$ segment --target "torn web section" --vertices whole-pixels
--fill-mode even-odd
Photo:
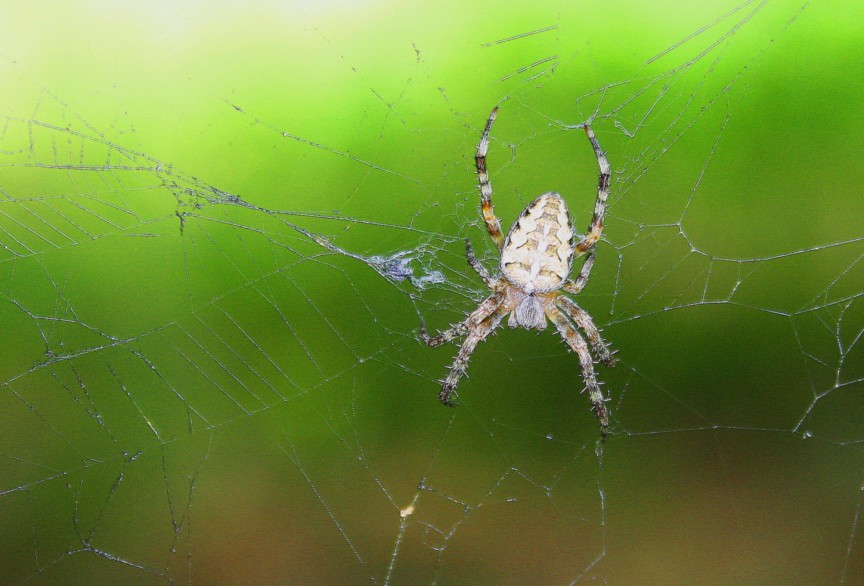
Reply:
[[[144,236],[148,232],[145,226],[170,214],[173,202],[151,196],[150,190],[157,189],[161,183],[156,175],[159,165],[157,161],[96,136],[86,134],[70,124],[65,127],[41,120],[4,117],[0,144],[0,156],[4,170],[0,227],[3,260],[13,260],[45,252],[53,252],[112,234],[140,231]],[[49,120],[59,104],[45,96],[45,107],[37,109],[37,113],[45,113]]]
[[[135,344],[152,331],[176,318],[162,288],[140,273],[126,272],[130,259],[159,266],[155,259],[172,253],[167,234],[176,234],[176,222],[169,227],[162,221],[173,216],[173,198],[152,173],[155,165],[99,138],[80,134],[68,120],[65,125],[9,118],[4,135],[2,189],[3,292],[0,312],[10,341],[0,362],[3,442],[3,495],[10,500],[4,522],[15,526],[14,535],[30,535],[32,539],[18,543],[26,551],[10,574],[21,579],[41,574],[48,580],[58,572],[68,578],[90,564],[119,570],[115,577],[128,579],[145,566],[158,573],[165,556],[138,555],[149,547],[143,535],[142,524],[128,519],[146,519],[154,500],[141,498],[142,477],[160,484],[170,464],[157,456],[164,441],[186,425],[181,411],[171,411],[171,396],[153,373],[152,364],[135,351]],[[165,521],[163,537],[176,540],[171,527],[171,506],[178,506],[177,516],[182,515],[182,490],[174,495],[178,502],[166,507],[167,489],[160,486],[162,508],[152,509]],[[139,561],[122,566],[115,563],[123,551]],[[171,281],[171,266],[160,272],[167,282]],[[129,320],[130,313],[143,314],[147,317]],[[9,555],[21,554],[24,550],[14,546]]]
[[[20,335],[3,362],[4,493],[13,502],[7,518],[19,535],[34,535],[32,544],[24,542],[28,561],[15,576],[73,574],[94,564],[104,577],[109,567],[164,576],[185,572],[168,550],[184,552],[190,547],[184,534],[196,471],[208,458],[210,433],[232,421],[246,419],[304,395],[313,395],[389,346],[382,335],[374,339],[389,314],[380,308],[375,316],[356,290],[359,279],[329,261],[309,236],[262,210],[239,205],[239,199],[179,175],[147,158],[144,165],[133,163],[121,147],[93,136],[31,119],[24,147],[4,149],[14,159],[3,174],[5,220],[3,318]],[[379,280],[381,272],[405,279],[404,256],[370,257],[379,274],[360,263],[352,263]],[[350,315],[339,312],[340,300],[353,307]],[[325,291],[333,294],[320,305],[314,299]],[[167,547],[150,549],[155,540]],[[149,205],[157,215],[143,215]],[[47,157],[38,147],[47,142]],[[8,148],[14,133],[5,134]],[[147,500],[135,495],[146,490]]]

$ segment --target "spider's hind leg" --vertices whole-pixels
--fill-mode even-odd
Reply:
[[[547,315],[554,324],[563,338],[577,355],[580,363],[583,380],[588,391],[590,401],[592,406],[592,410],[599,421],[601,426],[601,433],[605,437],[609,422],[609,414],[604,397],[595,376],[592,358],[587,344],[584,339],[562,314],[557,307],[547,308]]]
[[[447,376],[444,380],[439,395],[439,401],[448,406],[454,406],[451,397],[462,377],[466,374],[468,362],[478,343],[484,340],[500,323],[507,311],[499,307],[493,314],[473,328],[471,328],[454,361]]]
[[[580,328],[584,331],[592,348],[600,361],[610,367],[615,365],[616,361],[606,342],[602,338],[599,330],[587,312],[580,307],[574,301],[562,295],[558,297],[559,308]]]
[[[616,362],[608,346],[601,337],[600,332],[589,315],[570,299],[563,295],[558,297],[560,309],[564,311],[578,326],[584,330],[594,351],[602,362],[608,366],[613,366]],[[574,295],[580,293],[586,284],[595,258],[594,250],[590,250],[576,280],[568,280],[563,287],[564,291]]]
[[[453,326],[447,330],[435,336],[430,336],[426,330],[425,323],[421,322],[420,329],[420,337],[424,343],[431,347],[436,347],[441,345],[446,342],[463,335],[468,332],[466,323],[462,322]]]
[[[505,298],[501,292],[497,291],[486,299],[471,313],[461,322],[454,325],[445,331],[435,336],[430,336],[425,329],[425,325],[421,321],[420,332],[420,336],[424,343],[431,347],[436,347],[457,337],[467,334],[494,313],[500,308]]]

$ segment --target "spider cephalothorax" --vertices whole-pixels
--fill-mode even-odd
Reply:
[[[594,373],[592,356],[587,343],[578,330],[584,331],[594,352],[601,361],[610,366],[614,364],[611,353],[589,315],[563,293],[578,294],[586,284],[594,259],[593,249],[602,231],[611,169],[590,127],[585,124],[584,129],[594,149],[600,171],[597,197],[593,216],[586,236],[576,236],[567,206],[558,193],[548,192],[538,197],[523,210],[504,239],[491,202],[492,190],[486,166],[490,130],[497,114],[497,106],[489,116],[475,156],[480,188],[482,214],[488,231],[500,251],[500,276],[492,276],[474,256],[470,242],[466,240],[466,252],[469,263],[493,293],[460,323],[434,337],[420,331],[427,344],[434,347],[461,335],[466,337],[438,396],[443,403],[451,405],[450,399],[466,369],[469,358],[478,343],[483,340],[509,315],[508,324],[511,328],[545,329],[548,318],[579,358],[582,374],[594,412],[605,435],[608,424],[608,410]],[[569,278],[574,258],[588,252],[587,257],[575,282]]]

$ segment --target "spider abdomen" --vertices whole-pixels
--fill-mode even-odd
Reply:
[[[501,271],[507,280],[528,293],[553,291],[562,287],[571,272],[574,253],[574,232],[568,209],[563,199],[556,192],[548,192],[535,199],[523,210],[509,231],[501,251],[500,264]]]

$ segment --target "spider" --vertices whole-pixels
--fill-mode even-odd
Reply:
[[[497,105],[489,116],[476,151],[475,161],[479,182],[482,216],[487,230],[500,252],[499,275],[491,275],[474,255],[470,241],[466,239],[467,261],[493,293],[460,323],[432,338],[421,325],[421,338],[432,348],[461,336],[465,338],[440,391],[439,398],[445,405],[453,406],[451,399],[477,345],[492,333],[509,314],[509,327],[544,330],[549,319],[579,359],[582,375],[594,413],[601,425],[601,433],[605,436],[609,420],[606,402],[595,376],[592,355],[579,329],[583,330],[595,354],[606,366],[613,366],[615,362],[609,349],[589,315],[564,293],[577,294],[585,287],[594,261],[593,249],[602,232],[610,177],[610,166],[591,128],[585,124],[584,129],[592,145],[599,167],[598,191],[593,216],[585,236],[575,235],[567,205],[557,192],[547,192],[534,199],[520,214],[504,239],[491,199],[492,193],[486,162],[490,132],[498,111]],[[574,258],[588,253],[576,280],[569,279]]]

